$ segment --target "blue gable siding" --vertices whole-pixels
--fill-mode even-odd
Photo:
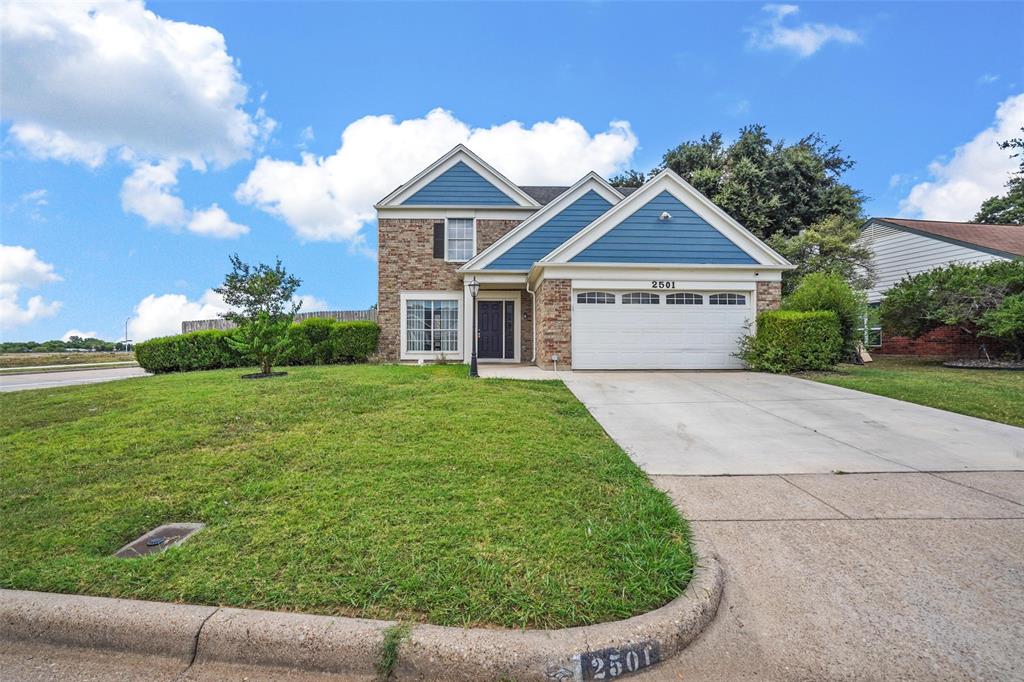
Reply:
[[[573,258],[570,262],[725,264],[757,264],[756,260],[746,253],[671,194],[663,191]],[[658,218],[666,210],[673,216],[664,222]]]
[[[529,270],[531,266],[607,211],[612,205],[594,190],[590,190],[571,204],[565,207],[545,223],[485,267],[485,269],[506,270]]]
[[[461,160],[403,202],[404,205],[485,205],[518,206],[516,202],[463,162]]]

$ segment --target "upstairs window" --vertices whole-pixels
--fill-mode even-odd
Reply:
[[[614,294],[603,292],[581,292],[577,294],[577,303],[584,304],[615,304],[615,298]]]
[[[687,292],[683,292],[679,293],[668,294],[666,297],[666,304],[685,305],[703,305],[703,295]]]
[[[653,294],[645,292],[635,292],[631,293],[623,294],[622,299],[622,304],[660,304],[660,296],[657,294]]]
[[[446,222],[445,257],[447,261],[462,262],[470,260],[475,254],[475,241],[474,218],[449,218]]]
[[[746,299],[745,295],[733,293],[717,293],[709,296],[709,305],[746,305]]]

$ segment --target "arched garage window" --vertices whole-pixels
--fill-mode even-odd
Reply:
[[[728,293],[717,293],[709,296],[709,305],[746,305],[746,298],[744,294]]]
[[[703,304],[703,295],[687,292],[683,292],[681,293],[675,293],[666,295],[666,304],[685,305],[699,305]]]
[[[633,292],[622,295],[622,304],[656,304],[660,303],[660,295],[644,292]]]
[[[577,294],[577,303],[586,304],[615,304],[615,298],[614,294],[603,292],[592,292],[581,292]]]

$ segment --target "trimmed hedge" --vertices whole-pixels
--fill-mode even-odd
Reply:
[[[761,312],[757,318],[757,334],[743,338],[738,356],[746,362],[751,369],[775,373],[786,373],[798,371],[831,369],[841,359],[844,343],[839,317],[832,311],[797,311],[780,310]]]
[[[337,322],[322,318],[309,318],[292,326],[289,332],[295,347],[288,364],[296,365],[309,364],[327,364],[360,362],[364,361],[378,349],[379,327],[376,323],[367,321]]]
[[[254,362],[229,346],[227,339],[233,332],[212,330],[151,339],[135,345],[135,356],[141,367],[153,373],[188,371],[250,366]],[[363,321],[339,322],[322,318],[309,318],[292,326],[288,331],[296,345],[287,363],[294,365],[363,362],[376,351],[380,327],[374,322]]]
[[[139,365],[148,371],[158,373],[237,367],[245,364],[241,355],[229,346],[226,339],[230,332],[213,330],[156,338],[136,344],[135,355]]]

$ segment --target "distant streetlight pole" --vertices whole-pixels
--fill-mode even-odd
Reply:
[[[129,316],[125,321],[125,332],[124,351],[127,352],[128,350],[128,325],[131,318]]]

